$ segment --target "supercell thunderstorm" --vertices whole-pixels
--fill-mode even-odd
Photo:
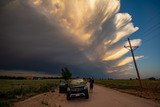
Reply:
[[[63,58],[57,54],[55,59],[50,58],[51,62],[55,61],[59,63],[69,64],[74,66],[81,65],[83,68],[83,70],[93,66],[102,71],[108,74],[112,74],[116,73],[120,74],[127,75],[133,67],[130,63],[132,62],[132,57],[125,55],[130,52],[126,48],[125,50],[124,45],[128,45],[127,40],[125,43],[126,38],[138,30],[139,28],[134,26],[132,22],[132,16],[127,13],[119,13],[120,7],[120,0],[29,0],[22,3],[28,5],[32,8],[39,14],[45,17],[50,26],[54,26],[54,29],[60,29],[60,32],[64,32],[61,34],[53,34],[54,38],[50,37],[49,39],[54,46],[55,44],[54,50],[52,46],[53,52],[52,50],[53,56],[57,52],[62,54]],[[72,49],[72,47],[64,49],[61,45],[66,40],[68,42],[74,44],[76,48]],[[131,41],[132,45],[137,46],[141,45],[141,39],[135,39]],[[70,56],[72,58],[65,58],[65,55],[73,52],[73,50],[75,54]],[[56,39],[60,37],[65,38],[65,40],[58,43]],[[144,56],[135,56],[136,61]],[[81,56],[85,57],[84,60]],[[56,43],[59,44],[56,47]],[[61,47],[63,49],[57,49]],[[69,59],[71,61],[65,61]],[[53,41],[50,40],[55,38]],[[14,0],[17,1],[19,0]],[[14,4],[9,4],[12,5]]]

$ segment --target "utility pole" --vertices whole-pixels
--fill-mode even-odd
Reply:
[[[124,46],[125,48],[129,47],[131,49],[129,49],[131,52],[133,59],[133,60],[137,74],[137,75],[141,89],[142,89],[142,84],[139,72],[136,62],[133,50],[132,46],[133,48],[134,46],[133,47],[132,45],[129,38],[128,39],[129,46]],[[136,47],[137,49],[137,46]]]

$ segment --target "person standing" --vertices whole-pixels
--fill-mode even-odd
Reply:
[[[93,91],[93,87],[94,81],[93,77],[89,79],[91,80],[89,81],[90,83],[90,90]]]

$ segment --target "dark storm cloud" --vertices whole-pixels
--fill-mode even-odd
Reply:
[[[73,39],[63,35],[68,35],[59,28],[54,22],[51,25],[49,21],[44,16],[36,12],[33,8],[28,5],[23,1],[19,1],[17,0],[17,1],[11,4],[9,2],[1,2],[2,5],[3,3],[3,8],[0,8],[0,43],[0,60],[1,58],[0,65],[0,69],[18,69],[27,70],[50,71],[57,71],[61,69],[62,67],[66,66],[70,67],[70,68],[78,71],[85,70],[93,71],[94,70],[98,70],[98,67],[95,67],[95,64],[90,63],[83,54],[80,50],[78,44],[77,44],[72,40]],[[79,74],[78,73],[86,75],[85,73],[75,72],[75,74]],[[88,74],[91,73],[90,71]]]
[[[129,61],[123,56],[128,52],[123,48],[124,44],[121,40],[139,29],[131,23],[132,17],[127,13],[118,13],[120,6],[120,2],[116,0],[110,1],[111,0],[95,1],[76,1],[72,0],[68,1],[46,0],[1,0],[0,11],[0,72],[9,70],[36,71],[48,73],[59,73],[59,70],[63,67],[68,67],[73,71],[73,75],[84,76],[93,76],[104,77],[117,74],[117,75],[124,74],[130,70],[124,68],[127,68]],[[140,40],[131,40],[132,43],[136,44],[140,44]]]
[[[13,1],[15,0],[1,0],[0,3],[0,7],[4,6],[8,4]]]

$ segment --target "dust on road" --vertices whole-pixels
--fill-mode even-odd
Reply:
[[[15,103],[14,107],[160,107],[160,105],[156,103],[146,99],[141,98],[124,93],[119,92],[115,90],[110,89],[102,86],[95,85],[93,92],[90,92],[90,97],[89,99],[77,98],[70,101],[67,101],[66,99],[66,95],[64,94],[59,94],[59,92],[57,91],[53,93],[51,92],[49,92],[32,97],[24,101],[23,101],[16,103]]]

